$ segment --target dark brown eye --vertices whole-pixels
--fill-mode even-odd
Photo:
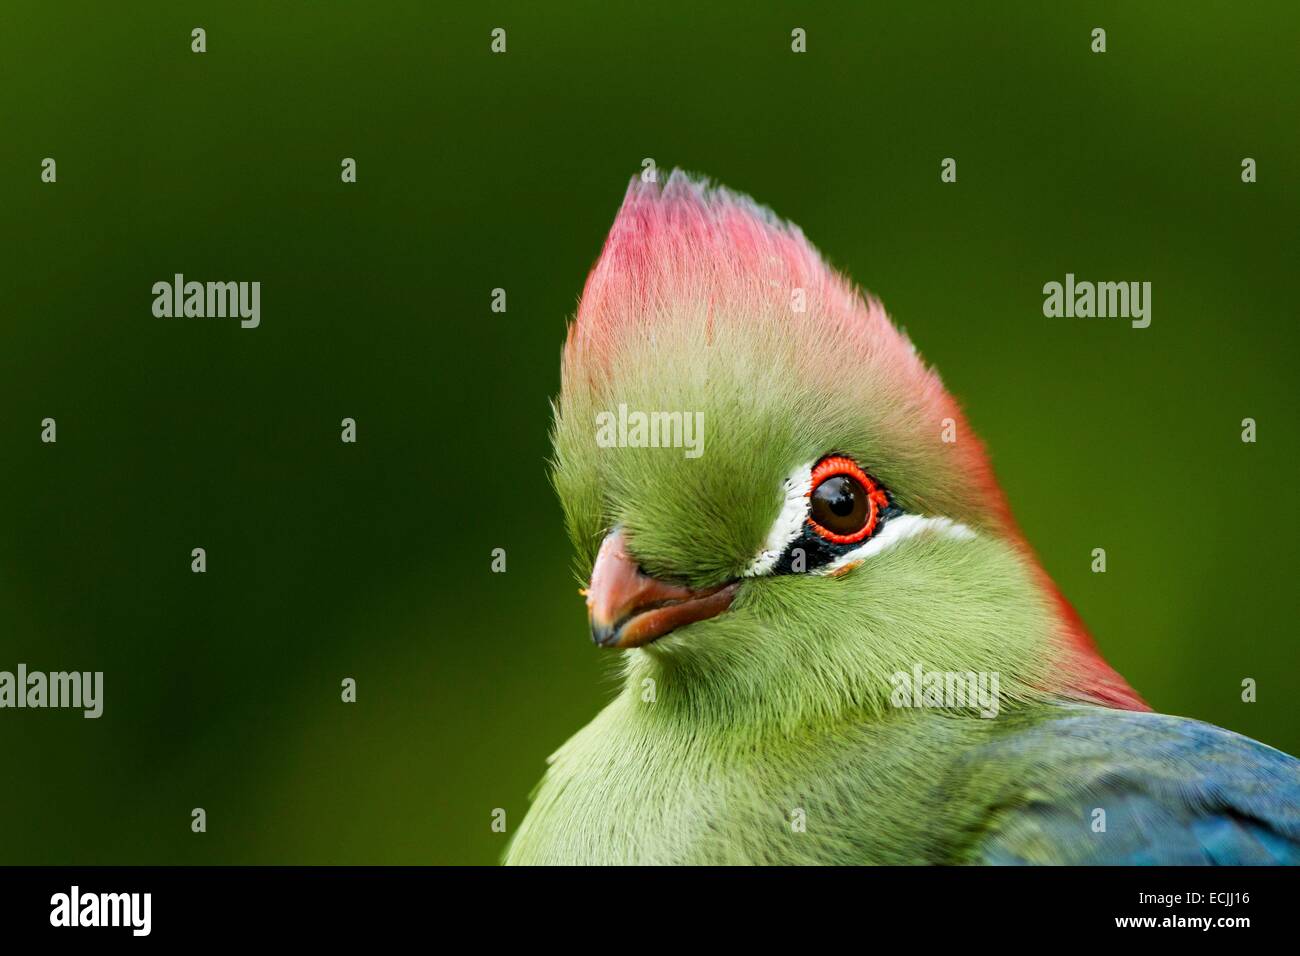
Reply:
[[[823,528],[839,535],[852,535],[863,527],[870,515],[870,503],[865,489],[854,479],[845,475],[837,475],[823,481],[813,493],[811,499],[811,515],[814,521]]]
[[[873,533],[878,522],[880,510],[888,506],[888,499],[876,483],[851,459],[840,455],[821,460],[813,470],[809,522],[814,531],[823,538],[836,544],[847,544],[865,540]]]

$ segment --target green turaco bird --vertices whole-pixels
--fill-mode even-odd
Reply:
[[[1300,858],[1300,763],[1281,752],[1208,724],[1153,713],[1105,660],[1020,535],[982,449],[950,394],[880,307],[827,266],[799,230],[743,197],[675,172],[663,187],[634,180],[586,286],[566,344],[554,428],[554,479],[578,556],[595,643],[621,653],[624,681],[617,698],[555,753],[505,857],[514,864],[1274,863]]]

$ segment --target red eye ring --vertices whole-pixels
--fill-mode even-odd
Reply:
[[[868,514],[863,527],[850,534],[840,534],[822,526],[810,516],[806,519],[809,525],[821,538],[836,544],[850,544],[864,541],[872,535],[879,523],[880,512],[889,506],[889,500],[883,489],[857,465],[854,460],[845,456],[831,456],[820,460],[812,470],[810,488],[806,496],[810,498],[820,485],[830,478],[844,476],[853,479],[866,491],[867,497]]]

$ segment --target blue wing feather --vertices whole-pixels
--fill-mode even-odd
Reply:
[[[980,776],[980,768],[996,767],[1008,781],[993,801],[966,854],[971,862],[1030,864],[1192,865],[1300,864],[1300,760],[1248,738],[1192,719],[1079,705],[1060,707],[1050,718],[1013,731],[975,749],[964,760],[965,772]]]

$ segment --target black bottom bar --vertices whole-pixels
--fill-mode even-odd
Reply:
[[[500,939],[502,933],[533,935],[538,944],[562,942],[603,932],[680,936],[690,922],[704,936],[735,934],[732,943],[782,923],[789,933],[808,932],[810,945],[828,929],[851,929],[863,942],[898,933],[931,943],[941,938],[985,939],[1022,929],[1046,929],[1066,938],[1155,934],[1176,937],[1194,934],[1226,942],[1254,932],[1279,933],[1293,923],[1294,871],[1279,869],[854,869],[850,870],[728,869],[513,870],[486,868],[45,868],[0,868],[0,912],[7,941],[32,936],[89,944],[137,938],[210,942],[279,938],[332,943],[388,937]]]

